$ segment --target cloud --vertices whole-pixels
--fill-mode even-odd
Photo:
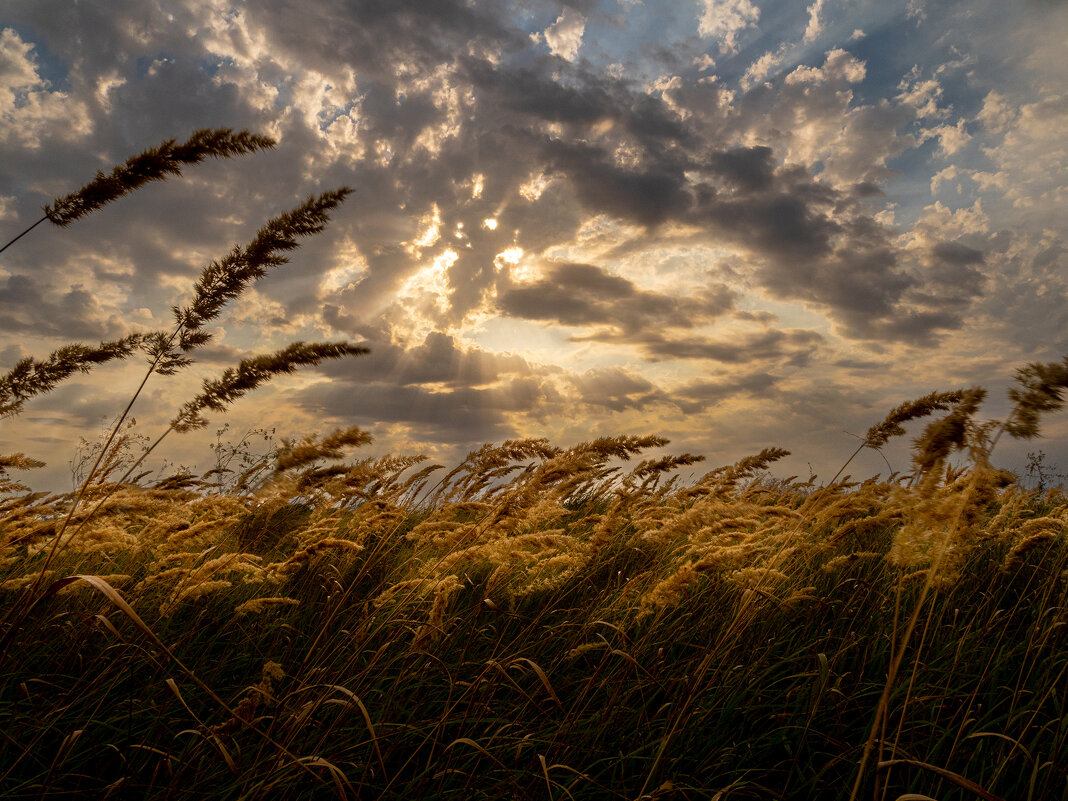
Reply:
[[[749,0],[701,0],[701,14],[698,24],[698,33],[703,37],[715,37],[721,40],[720,48],[724,52],[735,52],[738,47],[738,34],[757,23],[760,17],[760,9]]]
[[[577,391],[580,401],[590,405],[604,407],[613,411],[622,411],[628,408],[641,409],[654,402],[659,402],[665,400],[665,395],[646,379],[618,367],[605,367],[592,369],[569,377],[569,381]]]
[[[929,134],[938,138],[940,153],[946,156],[954,155],[965,147],[972,137],[965,129],[965,120],[958,120],[957,124],[952,126],[948,125],[939,126],[931,130]]]
[[[772,71],[782,64],[786,57],[788,51],[784,46],[775,51],[768,51],[748,67],[740,80],[740,86],[746,91],[754,85],[762,82],[769,76]]]
[[[367,340],[372,352],[355,360],[331,363],[323,368],[324,374],[356,383],[377,382],[400,386],[433,385],[439,388],[484,387],[508,380],[531,377],[539,374],[537,369],[521,357],[505,353],[492,353],[476,347],[462,348],[451,335],[440,332],[431,332],[421,344],[408,348],[389,341],[387,331],[380,328],[376,330],[367,329]]]
[[[541,34],[540,39],[546,43],[553,54],[569,61],[574,60],[581,46],[587,18],[571,7],[565,7],[559,18]]]
[[[1015,120],[1018,112],[1011,105],[1006,98],[995,90],[991,90],[984,98],[981,110],[977,117],[986,127],[990,131],[994,133],[1004,132]]]
[[[497,304],[504,314],[525,319],[550,321],[569,326],[587,327],[596,326],[606,330],[598,339],[623,343],[645,331],[669,328],[692,328],[716,319],[732,309],[735,294],[723,284],[710,286],[690,297],[678,297],[640,289],[630,280],[610,274],[595,265],[564,263],[549,266],[545,277],[529,284],[507,284],[499,294]]]
[[[31,277],[11,274],[0,289],[0,329],[11,334],[25,334],[30,333],[66,339],[106,339],[118,337],[126,333],[126,326],[113,314],[108,314],[101,306],[94,295],[83,286],[76,285],[60,293],[48,292]]]
[[[808,22],[803,37],[803,42],[808,43],[813,42],[823,33],[824,27],[820,20],[820,14],[824,6],[825,0],[815,0],[808,9],[809,15]]]
[[[766,331],[736,335],[723,339],[696,336],[671,338],[658,333],[648,332],[634,338],[645,356],[653,361],[671,360],[704,360],[737,365],[763,362],[799,366],[806,365],[824,341],[824,337],[817,332],[805,330],[770,330]]]
[[[412,385],[394,386],[385,383],[351,384],[339,382],[321,383],[300,391],[293,400],[305,411],[328,418],[350,421],[372,429],[396,423],[408,425],[423,440],[436,443],[496,441],[516,436],[517,432],[509,418],[518,413],[532,413],[543,407],[547,392],[536,380],[518,379],[493,389],[460,388],[453,390],[434,390]]]
[[[716,380],[703,380],[691,382],[675,390],[671,395],[686,414],[695,414],[720,404],[729,399],[739,397],[766,399],[774,397],[779,393],[778,386],[781,380],[766,372],[759,371],[735,376],[722,376]]]
[[[914,68],[912,73],[899,83],[899,92],[895,98],[900,104],[915,109],[918,118],[940,118],[945,116],[946,110],[939,105],[943,97],[943,88],[937,80],[933,79],[921,80],[918,76],[918,68]]]
[[[85,103],[64,92],[56,91],[40,76],[32,44],[24,41],[14,29],[4,27],[0,32],[0,130],[0,142],[9,147],[37,149],[54,139],[69,141],[86,136],[91,130],[91,124]]]

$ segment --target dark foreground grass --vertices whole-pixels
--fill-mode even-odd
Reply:
[[[672,569],[663,549],[632,522],[554,585],[493,585],[497,562],[476,559],[451,569],[456,587],[420,584],[413,577],[430,574],[428,550],[406,532],[427,514],[361,533],[362,550],[323,550],[300,562],[281,585],[251,579],[173,603],[163,580],[125,593],[140,617],[179,661],[226,704],[217,702],[106,597],[90,588],[50,596],[40,603],[11,640],[0,675],[0,793],[3,797],[222,798],[848,798],[907,612],[916,604],[923,584],[887,559],[895,527],[837,526],[838,536],[814,522],[808,541],[825,540],[779,561],[791,589],[739,582],[739,574],[704,571],[673,604],[641,606]],[[1067,549],[1062,533],[1020,553],[1010,533],[1031,521],[1064,520],[1066,501],[1009,488],[985,511],[988,534],[969,549],[954,578],[928,599],[877,736],[876,759],[862,780],[859,798],[1068,798],[1068,658],[1065,597]],[[160,572],[150,548],[123,553],[89,552],[57,571],[130,575],[129,584]],[[751,486],[741,494],[768,504],[803,506],[805,493]],[[594,497],[585,509],[570,508],[566,530],[586,531],[608,506]],[[216,548],[200,564],[229,550],[255,517],[215,529]],[[250,614],[234,613],[249,598],[278,595],[300,602]],[[352,532],[352,516],[333,516],[334,532]],[[289,559],[287,550],[267,550],[264,563]],[[309,526],[305,510],[287,524]]]

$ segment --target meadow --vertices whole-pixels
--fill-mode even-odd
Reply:
[[[141,798],[888,799],[1068,799],[1068,497],[1060,488],[1030,487],[993,463],[999,438],[1038,436],[1042,416],[1062,408],[1068,363],[1030,364],[1019,369],[1004,420],[981,420],[984,390],[964,387],[905,402],[874,423],[859,447],[879,449],[894,437],[914,435],[912,465],[905,474],[854,482],[844,470],[829,480],[771,477],[779,447],[709,470],[697,455],[661,456],[666,439],[625,434],[561,448],[536,438],[483,446],[452,470],[416,456],[359,457],[370,436],[356,427],[286,440],[262,458],[197,474],[145,475],[142,462],[168,435],[195,428],[277,374],[366,351],[348,343],[296,343],[280,351],[244,360],[201,388],[148,449],[132,448],[127,406],[72,493],[34,492],[13,476],[36,463],[24,453],[0,458],[0,796]],[[0,407],[9,417],[71,375],[138,354],[149,360],[145,377],[180,374],[210,337],[204,326],[265,271],[280,267],[299,238],[320,232],[347,189],[319,196],[266,224],[250,244],[207,266],[171,331],[132,334],[117,342],[65,346],[42,360],[26,359],[0,380]],[[206,157],[238,156],[273,144],[245,132],[206,131],[143,153],[46,209],[45,219],[61,225]]]

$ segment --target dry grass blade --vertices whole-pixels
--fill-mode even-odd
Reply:
[[[85,581],[102,594],[115,606],[170,659],[195,683],[232,717],[238,717],[235,711],[227,704],[171,651],[112,586],[98,576],[90,575],[74,575],[53,582],[46,590],[34,605],[58,592],[65,587],[78,581]],[[258,734],[285,756],[305,769],[311,775],[316,776],[307,766],[302,758],[298,757],[253,724],[249,722],[241,720],[242,724]]]
[[[357,706],[363,717],[369,733],[371,737],[373,746],[383,774],[388,782],[388,776],[382,754],[379,745],[378,737],[368,711],[366,707],[357,695],[350,690],[340,685],[330,685],[330,687],[346,696],[351,702]]]
[[[992,793],[974,782],[958,774],[943,768],[916,760],[908,759],[894,759],[878,762],[877,771],[900,765],[904,765],[917,768],[935,774],[965,790],[973,793],[986,801],[1007,801],[1001,797]]]
[[[57,753],[48,771],[53,772],[64,763],[77,742],[85,733],[85,729],[78,729],[65,736],[58,749]]]
[[[547,791],[550,801],[553,799],[552,787],[552,783],[549,777],[548,767],[545,758],[542,754],[538,754],[538,758],[546,783]]]
[[[170,689],[177,699],[196,723],[202,727],[205,725],[203,723],[188,705],[181,693],[175,681],[171,678],[167,678],[165,681],[166,686]]]
[[[546,691],[561,711],[565,711],[563,704],[555,691],[543,669],[532,660],[525,657],[519,657],[512,662],[513,665],[520,662],[528,664],[533,670],[539,679]]]
[[[447,751],[459,744],[467,745],[474,748],[485,756],[490,759],[503,769],[507,771],[508,767],[494,756],[481,745],[473,739],[466,737],[461,737],[454,740],[446,746],[444,750]]]
[[[355,790],[344,773],[335,765],[329,761],[319,756],[310,756],[300,758],[301,764],[306,767],[319,767],[326,768],[329,772],[339,796],[345,801],[350,797],[349,792],[355,795]]]
[[[1013,751],[1020,750],[1032,766],[1036,764],[1033,757],[1027,748],[1023,746],[1019,739],[1014,739],[1000,732],[985,731],[977,732],[969,735],[964,739],[970,739],[984,737],[992,737],[1000,739],[1012,744],[1013,748],[1009,753],[1005,760],[1012,756]]]
[[[219,752],[227,766],[228,770],[236,777],[240,777],[241,774],[234,760],[217,735],[213,733],[210,729],[202,728],[200,729],[186,729],[179,732],[174,736],[189,735],[197,736],[208,742]],[[175,689],[172,684],[172,689]]]

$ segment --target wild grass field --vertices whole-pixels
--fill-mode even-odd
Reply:
[[[1068,497],[1060,489],[1028,488],[993,463],[999,438],[1037,436],[1042,415],[1061,409],[1068,362],[1022,366],[1003,421],[981,420],[982,389],[948,390],[903,403],[870,428],[861,447],[880,448],[922,417],[909,473],[857,482],[847,477],[773,479],[767,469],[786,452],[777,448],[710,470],[694,455],[662,456],[663,438],[625,434],[560,449],[539,438],[483,446],[452,470],[413,456],[359,457],[368,435],[356,427],[290,441],[242,470],[146,477],[122,413],[75,493],[33,492],[12,474],[35,463],[23,453],[4,456],[0,525],[0,789],[2,797],[193,798],[838,799],[1068,799]],[[188,306],[175,309],[175,328],[25,360],[0,380],[0,406],[10,415],[75,372],[142,352],[150,359],[145,378],[180,372],[208,337],[203,325],[303,237],[321,231],[344,192],[329,193],[267,223],[251,244],[206,267]],[[217,131],[148,151],[45,211],[57,225],[65,209],[85,213],[206,156],[231,156],[270,146],[269,140]],[[271,377],[299,366],[365,352],[347,343],[299,344],[244,362],[204,385],[163,435],[195,427]]]

